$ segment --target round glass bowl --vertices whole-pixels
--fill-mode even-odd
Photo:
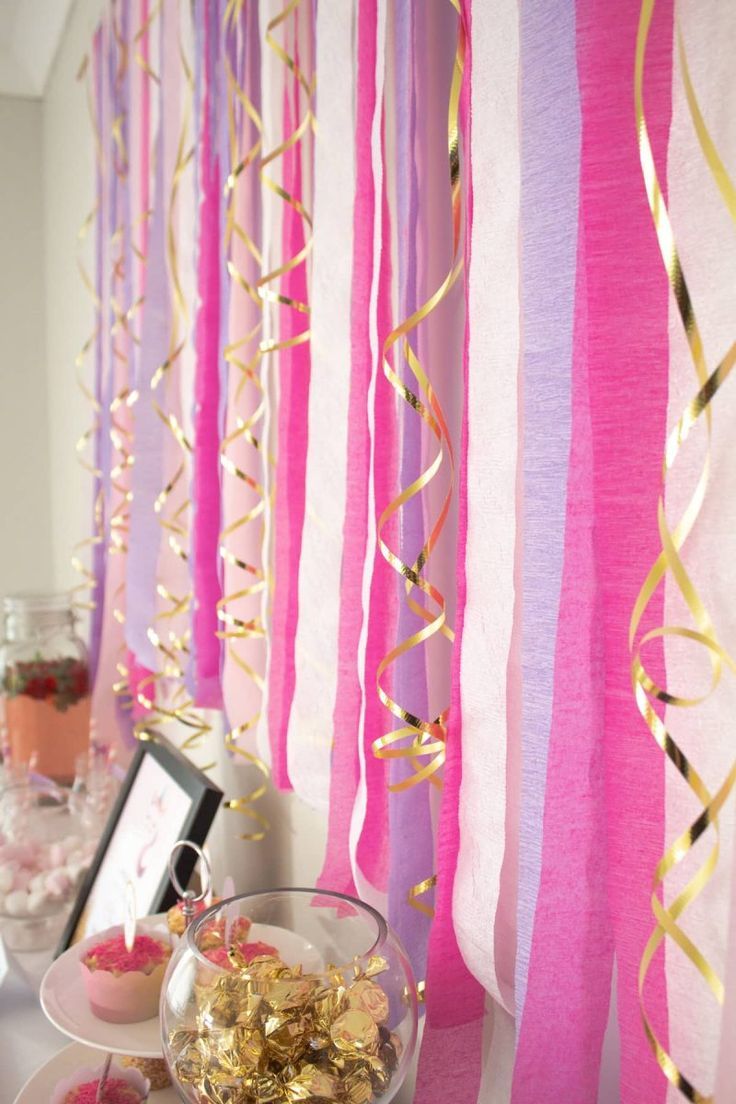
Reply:
[[[184,1099],[192,1104],[286,1104],[309,1100],[355,1104],[392,1101],[402,1083],[417,1044],[417,989],[405,951],[382,917],[374,909],[350,897],[308,889],[284,889],[232,898],[209,908],[192,922],[173,953],[162,990],[161,1021],[163,1049],[172,1077]]]
[[[95,844],[86,831],[82,818],[73,810],[67,792],[55,786],[49,779],[27,777],[3,789],[0,795],[0,932],[12,951],[34,951],[48,948],[58,941],[82,880],[90,864]]]

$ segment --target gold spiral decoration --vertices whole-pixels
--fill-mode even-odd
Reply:
[[[458,34],[448,108],[448,143],[453,235],[453,253],[450,268],[441,284],[426,301],[387,336],[382,352],[384,374],[398,396],[420,417],[435,439],[438,448],[432,461],[381,513],[377,526],[379,550],[391,567],[404,578],[408,605],[426,624],[394,647],[380,660],[375,681],[380,701],[402,725],[373,741],[373,754],[382,760],[406,759],[414,772],[388,788],[393,792],[402,792],[424,781],[441,787],[440,770],[444,764],[448,708],[434,718],[423,718],[406,709],[390,695],[383,683],[384,673],[405,654],[439,634],[453,643],[454,633],[447,621],[447,604],[443,592],[426,577],[426,569],[446,522],[454,492],[455,458],[450,434],[440,400],[412,345],[412,336],[447,296],[464,270],[462,202],[459,148],[459,114],[466,53],[466,30],[459,0],[448,0],[458,15]],[[423,492],[447,462],[448,468],[448,489],[428,537],[415,561],[409,565],[388,543],[384,535],[387,524],[412,499]],[[408,904],[430,917],[434,910],[420,898],[437,884],[435,873],[408,889]],[[402,356],[416,384],[406,385],[392,364],[392,352]],[[418,602],[412,595],[415,589],[425,598]]]
[[[187,485],[192,447],[175,413],[167,409],[162,383],[175,387],[190,324],[190,313],[181,282],[176,221],[178,195],[182,180],[193,162],[194,152],[190,134],[193,106],[194,82],[192,71],[180,38],[178,50],[183,79],[183,106],[174,167],[168,197],[166,220],[166,252],[172,314],[168,353],[164,361],[153,374],[150,387],[154,409],[175,442],[180,455],[156,499],[154,507],[170,554],[187,563],[189,558],[189,518],[191,505]],[[137,702],[150,714],[135,726],[135,738],[153,740],[157,737],[156,726],[169,725],[185,733],[178,747],[190,755],[199,749],[203,737],[211,731],[211,726],[189,695],[185,680],[186,663],[191,649],[191,626],[180,629],[176,622],[191,611],[192,589],[176,595],[159,579],[155,588],[163,605],[154,624],[148,627],[147,637],[159,655],[159,669],[138,685]],[[206,770],[214,766],[209,762],[200,768]],[[188,11],[187,6],[179,4],[180,11]]]
[[[260,375],[261,352],[259,343],[262,326],[262,316],[254,328],[240,335],[233,335],[223,351],[229,374],[238,381],[232,400],[228,405],[226,431],[219,449],[224,486],[231,479],[248,489],[252,506],[225,526],[220,534],[219,549],[226,579],[230,568],[241,581],[217,602],[217,616],[222,627],[217,636],[224,641],[229,658],[255,688],[260,704],[264,690],[264,677],[248,662],[246,641],[265,638],[265,628],[259,615],[248,616],[248,606],[266,589],[266,577],[262,562],[263,524],[267,495],[260,481],[240,466],[244,444],[257,472],[265,463],[262,436],[266,397]],[[245,226],[239,221],[238,206],[239,189],[246,186],[257,166],[262,146],[262,119],[233,72],[226,45],[225,56],[230,167],[225,186],[226,210],[225,246],[232,297],[245,293],[262,313],[262,303],[255,284],[237,267],[233,243],[239,241],[259,273],[262,265],[261,252]],[[261,841],[271,825],[254,804],[265,795],[270,772],[263,760],[240,745],[240,740],[258,724],[261,714],[260,705],[252,715],[231,725],[224,737],[227,751],[247,762],[264,779],[247,794],[226,800],[225,807],[246,816],[254,824],[251,831],[239,835],[242,840]],[[235,56],[240,40],[239,31],[245,0],[230,0],[222,20],[226,42],[235,41]],[[259,525],[258,559],[249,564],[238,556],[238,538],[252,525]],[[248,146],[243,135],[249,119],[256,139]]]
[[[110,306],[113,318],[110,328],[111,371],[118,384],[109,406],[111,451],[109,524],[110,530],[108,551],[110,555],[127,556],[130,519],[131,486],[130,475],[134,461],[132,428],[128,419],[128,413],[138,399],[138,392],[130,387],[130,365],[129,350],[138,340],[131,323],[142,302],[141,298],[126,305],[123,301],[129,259],[128,236],[132,236],[132,219],[127,226],[122,219],[116,225],[110,239],[111,270],[110,275]],[[128,186],[130,162],[124,134],[125,108],[116,103],[117,112],[111,125],[111,161],[121,192]],[[117,94],[128,71],[128,47],[116,18],[117,6],[113,4],[110,15],[111,25],[117,53],[117,69],[115,75],[115,88]],[[131,709],[125,644],[123,640],[116,663],[117,679],[112,686],[122,708]],[[112,596],[112,616],[119,625],[125,626],[125,581],[123,577]]]
[[[308,343],[311,337],[309,304],[287,296],[279,290],[282,278],[307,262],[312,250],[312,216],[300,197],[292,195],[272,175],[275,165],[289,149],[300,146],[308,134],[316,132],[316,119],[312,108],[316,87],[316,73],[309,76],[300,68],[295,59],[274,35],[280,26],[286,32],[290,22],[296,33],[299,10],[304,0],[290,0],[266,26],[265,42],[284,65],[306,97],[304,113],[295,128],[273,149],[261,157],[260,170],[262,184],[300,215],[304,228],[305,243],[301,250],[261,277],[257,285],[257,294],[264,303],[289,306],[297,315],[306,317],[303,328],[293,336],[282,340],[271,338],[262,339],[260,343],[261,357],[271,356],[283,350]]]
[[[709,883],[718,862],[720,830],[718,817],[736,782],[736,760],[718,790],[712,795],[696,768],[675,741],[654,705],[693,708],[709,698],[720,682],[724,665],[736,673],[736,663],[718,640],[714,623],[680,556],[681,550],[699,515],[707,491],[711,460],[712,402],[736,363],[736,341],[711,374],[707,368],[702,339],[655,167],[643,103],[643,83],[647,43],[655,0],[642,0],[635,55],[635,105],[642,172],[662,258],[677,305],[695,370],[698,390],[667,437],[663,467],[663,485],[658,504],[658,525],[662,548],[639,593],[631,617],[629,639],[632,656],[632,683],[638,708],[655,741],[703,806],[697,818],[673,841],[657,865],[653,878],[651,905],[656,924],[640,961],[638,988],[644,1030],[662,1072],[685,1098],[697,1104],[713,1104],[713,1097],[695,1087],[660,1041],[647,1012],[644,991],[649,967],[659,947],[669,938],[702,976],[719,1005],[724,1000],[723,982],[700,950],[679,925],[679,918]],[[641,650],[652,641],[674,636],[705,647],[713,673],[708,693],[695,697],[676,696],[660,685],[646,671]],[[706,454],[695,489],[675,527],[670,529],[665,512],[666,485],[680,449],[705,414]],[[682,35],[678,26],[677,41],[686,100],[702,152],[731,215],[736,223],[736,193],[707,129],[691,82]],[[696,627],[662,626],[645,633],[637,640],[638,629],[654,592],[667,577],[678,588]],[[689,856],[698,839],[712,826],[715,840],[706,860],[668,908],[660,900],[667,875]]]
[[[80,581],[72,587],[73,604],[76,609],[90,611],[96,608],[98,599],[96,592],[98,583],[94,572],[86,561],[90,550],[104,543],[104,498],[102,486],[102,472],[93,459],[88,459],[88,448],[100,431],[101,404],[84,379],[90,352],[100,334],[102,305],[93,280],[89,274],[83,252],[93,226],[99,235],[102,231],[96,224],[100,216],[99,196],[85,218],[77,234],[77,267],[80,278],[91,299],[94,311],[94,326],[75,358],[76,383],[91,411],[92,421],[76,441],[77,461],[98,486],[94,495],[92,532],[73,546],[71,561],[72,567],[80,577]],[[93,137],[96,166],[99,172],[103,172],[104,154],[91,89],[89,56],[85,55],[77,74],[77,81],[84,80],[88,114]]]

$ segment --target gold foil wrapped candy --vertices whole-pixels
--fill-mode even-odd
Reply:
[[[376,978],[388,968],[384,959],[374,956],[364,969],[339,970],[329,966],[327,975],[303,974],[301,967],[290,968],[274,956],[260,956],[248,964],[234,947],[228,954],[233,971],[218,976],[214,982],[196,988],[197,1005],[194,1030],[177,1029],[170,1037],[174,1072],[180,1082],[193,1088],[200,1104],[369,1104],[385,1092],[398,1065],[401,1043],[385,1026],[390,1011],[387,995]]]

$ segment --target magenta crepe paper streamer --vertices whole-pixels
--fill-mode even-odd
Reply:
[[[515,985],[517,1018],[523,1015],[529,958],[542,862],[543,813],[552,709],[555,653],[562,568],[571,416],[570,394],[577,239],[580,124],[576,76],[574,7],[549,0],[530,0],[521,7],[520,37],[521,185],[521,268],[523,443],[522,693],[521,784]]]
[[[305,482],[308,439],[308,407],[311,361],[310,343],[279,351],[279,396],[275,520],[274,525],[275,573],[268,697],[269,736],[271,745],[271,766],[274,782],[281,789],[292,790],[287,764],[287,733],[295,686],[295,644],[298,615],[299,564],[305,511]],[[305,240],[303,220],[290,204],[285,204],[283,220],[283,257],[290,258],[303,249]],[[302,195],[303,151],[300,143],[283,154],[284,186],[291,195]],[[309,301],[306,263],[302,263],[284,275],[281,293],[302,302]],[[280,310],[280,340],[285,340],[303,331],[309,317],[283,306]],[[284,135],[288,135],[300,120],[299,106],[300,94],[298,83],[293,79],[293,103],[289,102],[288,80],[284,96]],[[298,65],[298,48],[294,45],[294,56]]]
[[[358,8],[355,155],[356,172],[353,223],[353,248],[350,369],[351,373],[348,412],[348,457],[340,589],[339,660],[334,718],[327,845],[324,866],[316,884],[321,888],[356,894],[349,845],[350,827],[360,773],[358,750],[362,696],[357,658],[363,621],[362,594],[362,574],[367,553],[368,493],[370,470],[370,448],[368,400],[372,366],[370,343],[370,299],[373,271],[373,248],[375,205],[375,189],[371,153],[371,130],[376,104],[376,0],[363,0]]]
[[[601,844],[606,835],[603,745],[603,669],[601,616],[594,543],[593,465],[589,399],[585,254],[582,233],[579,244],[572,388],[572,444],[568,479],[564,561],[555,668],[555,678],[544,814],[542,865],[529,967],[526,1001],[519,1034],[511,1104],[534,1104],[547,1095],[571,1104],[589,1104],[597,1098],[603,1038],[608,1020],[613,954],[607,896],[606,856]]]
[[[217,636],[217,604],[222,595],[218,571],[218,552],[221,510],[219,468],[220,426],[219,422],[220,352],[220,219],[221,179],[219,158],[213,155],[212,115],[214,110],[211,94],[214,79],[212,50],[213,20],[217,18],[217,11],[210,8],[204,23],[205,82],[201,115],[203,120],[199,182],[202,194],[199,216],[198,294],[200,303],[196,325],[196,354],[193,465],[193,570],[194,604],[193,620],[195,705],[208,708],[221,708],[220,667],[220,642]]]
[[[457,605],[452,677],[452,692],[442,799],[437,838],[438,881],[435,897],[435,914],[429,940],[425,996],[426,1020],[419,1059],[414,1104],[441,1104],[453,1100],[474,1104],[478,1097],[481,1080],[485,991],[465,965],[458,945],[453,924],[453,894],[460,839],[458,811],[462,778],[462,736],[461,657],[467,586],[466,557],[468,516],[467,495],[468,419],[464,401],[460,453],[457,564]],[[463,396],[468,396],[469,326],[468,276],[472,262],[470,245],[473,207],[470,106],[472,81],[471,4],[462,4],[468,37],[464,83],[460,103],[463,166],[467,181],[466,201],[465,288],[465,329],[463,359]]]
[[[602,0],[578,0],[578,62],[583,114],[581,210],[585,236],[588,303],[588,357],[594,472],[596,550],[601,591],[605,658],[605,755],[607,822],[608,886],[618,977],[618,1018],[621,1036],[621,1104],[658,1104],[667,1098],[667,1082],[654,1057],[642,1026],[636,980],[642,953],[654,925],[650,901],[653,872],[665,849],[664,758],[638,712],[631,687],[628,621],[640,587],[661,546],[657,530],[657,507],[666,430],[668,387],[668,289],[642,179],[633,104],[635,46],[640,7],[639,0],[624,0],[613,6]],[[662,0],[655,9],[647,54],[645,98],[655,162],[665,170],[671,112],[673,0]],[[647,978],[647,1007],[663,1045],[667,1046],[667,1010],[664,953],[654,957]],[[663,587],[651,598],[641,632],[663,624]],[[650,646],[652,677],[664,686],[664,655]]]

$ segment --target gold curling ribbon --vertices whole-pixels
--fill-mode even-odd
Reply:
[[[94,309],[94,326],[75,358],[77,386],[91,407],[92,422],[75,443],[79,464],[100,484],[94,498],[92,534],[74,545],[71,562],[81,581],[72,588],[74,608],[82,610],[96,609],[98,598],[96,592],[97,582],[94,571],[86,562],[87,550],[104,543],[104,500],[101,482],[102,473],[93,460],[86,459],[88,447],[100,430],[100,403],[84,380],[84,373],[89,354],[100,332],[102,305],[83,258],[84,247],[90,231],[100,217],[99,197],[85,218],[77,234],[77,268],[83,284],[91,298]],[[99,171],[103,171],[104,159],[101,139],[91,92],[89,58],[85,55],[77,74],[77,80],[84,80],[89,118],[93,136],[96,161]],[[97,233],[103,232],[98,225]]]
[[[187,563],[189,554],[189,517],[191,503],[186,489],[192,446],[174,413],[166,409],[161,387],[165,381],[172,388],[176,383],[181,355],[186,345],[190,314],[181,283],[176,219],[178,194],[182,179],[193,163],[194,154],[190,134],[194,83],[191,69],[180,39],[179,59],[183,75],[183,110],[167,207],[166,232],[167,270],[172,302],[172,320],[168,352],[165,361],[156,369],[151,381],[151,400],[158,415],[178,446],[181,456],[156,499],[155,508],[170,554]],[[137,700],[150,715],[135,726],[134,735],[139,739],[155,740],[158,735],[154,726],[172,725],[176,732],[185,731],[179,747],[190,755],[199,749],[203,737],[211,731],[211,726],[189,696],[185,682],[185,670],[191,643],[191,627],[178,631],[176,622],[192,608],[192,591],[174,595],[159,579],[156,589],[163,605],[154,625],[147,629],[148,639],[159,654],[160,667],[138,686]],[[179,12],[187,12],[189,6],[179,3]],[[210,769],[214,764],[202,764],[202,770]]]
[[[644,180],[661,253],[689,345],[699,388],[667,438],[663,468],[663,486],[658,505],[658,524],[662,548],[639,593],[630,620],[629,643],[632,650],[632,679],[636,703],[654,739],[701,803],[702,811],[670,846],[654,870],[651,904],[656,924],[644,950],[639,968],[639,997],[644,1029],[661,1071],[685,1098],[697,1104],[713,1104],[713,1097],[696,1089],[661,1043],[647,1014],[644,990],[650,963],[666,937],[673,941],[701,975],[718,1003],[723,1004],[723,983],[710,963],[677,923],[686,909],[702,892],[713,875],[719,857],[719,815],[736,782],[736,760],[714,795],[670,734],[654,705],[693,708],[711,696],[721,680],[724,664],[736,674],[736,662],[718,641],[714,624],[682,560],[680,552],[699,515],[709,482],[713,400],[736,363],[736,341],[712,373],[708,373],[701,336],[654,164],[643,101],[645,54],[655,0],[642,0],[637,38],[635,66],[635,99],[640,155]],[[705,694],[693,697],[672,694],[647,674],[641,651],[651,641],[675,636],[705,647],[712,669],[711,686]],[[665,511],[666,482],[682,446],[704,413],[707,439],[706,454],[694,492],[674,529],[669,528]],[[691,82],[683,40],[678,26],[677,43],[687,104],[703,155],[731,215],[736,223],[736,193],[706,126]],[[646,633],[637,641],[637,631],[652,596],[668,573],[679,590],[696,627],[662,626]],[[666,876],[687,857],[698,840],[711,826],[716,836],[708,857],[667,909],[660,899]]]
[[[128,414],[139,398],[138,392],[129,385],[129,349],[141,343],[132,323],[145,302],[143,296],[135,297],[129,305],[122,304],[128,261],[135,254],[144,265],[147,259],[134,243],[134,232],[150,215],[150,211],[142,210],[125,226],[120,222],[111,238],[112,269],[110,302],[113,314],[113,322],[110,331],[114,372],[116,364],[121,382],[110,404],[110,437],[113,448],[110,477],[113,496],[110,519],[110,554],[127,555],[131,497],[130,472],[134,463],[133,434]],[[127,187],[130,169],[130,160],[124,137],[124,114],[115,115],[111,128],[113,166],[121,188]],[[128,71],[130,50],[116,19],[117,8],[112,6],[111,21],[118,57],[115,85],[117,90]],[[123,641],[116,664],[118,679],[112,686],[123,708],[132,708],[125,644]],[[158,4],[133,37],[135,63],[151,78],[155,78],[138,46],[152,25],[158,10]],[[113,617],[121,625],[125,624],[125,582],[124,578],[113,596]]]
[[[296,83],[300,101],[302,91],[307,102],[302,117],[290,134],[272,150],[262,156],[260,170],[262,184],[300,215],[304,226],[305,245],[297,253],[261,277],[254,292],[265,303],[288,306],[298,314],[306,316],[306,321],[302,330],[289,338],[280,340],[271,338],[260,340],[260,356],[269,356],[311,341],[311,331],[309,321],[310,309],[309,304],[287,296],[279,291],[281,278],[307,262],[312,250],[312,218],[301,197],[292,195],[272,175],[272,167],[290,149],[301,146],[310,132],[315,133],[316,127],[313,103],[316,86],[316,74],[307,76],[285,46],[281,45],[275,36],[277,29],[282,26],[286,35],[290,29],[297,35],[299,11],[304,0],[290,0],[267,25],[265,39],[267,44],[292,75]]]
[[[224,483],[234,479],[249,489],[253,505],[223,528],[219,540],[222,563],[239,574],[241,583],[218,601],[217,614],[221,627],[217,635],[224,641],[229,658],[255,687],[260,701],[265,687],[263,677],[247,660],[246,641],[265,637],[266,632],[260,616],[244,617],[241,609],[265,590],[266,580],[262,565],[263,529],[266,495],[262,484],[238,465],[243,444],[247,445],[258,469],[262,463],[261,434],[266,398],[260,375],[261,354],[259,340],[262,324],[261,320],[251,331],[234,337],[223,351],[230,373],[235,373],[238,383],[228,411],[228,430],[220,444],[220,461]],[[261,312],[262,304],[255,287],[237,267],[232,246],[236,239],[244,246],[259,271],[262,263],[261,252],[238,218],[238,189],[245,184],[260,155],[262,146],[262,124],[260,116],[233,72],[227,48],[225,59],[228,94],[228,124],[230,168],[225,186],[226,214],[225,246],[229,257],[227,266],[233,297],[242,292],[250,297]],[[238,756],[259,772],[263,780],[247,794],[226,800],[225,807],[246,816],[253,824],[253,830],[240,834],[241,840],[261,841],[271,825],[254,804],[266,793],[270,771],[263,760],[240,745],[240,739],[255,728],[261,716],[260,705],[254,714],[231,726],[225,735],[225,746],[230,754]],[[239,33],[245,0],[229,0],[223,19],[225,41],[232,41],[238,57]],[[238,538],[251,525],[259,525],[258,562],[250,565],[237,556]],[[255,142],[246,149],[240,148],[248,119],[255,132]]]
[[[391,697],[382,680],[386,671],[405,654],[439,634],[453,642],[454,634],[447,622],[447,605],[443,593],[425,575],[425,570],[446,523],[454,489],[455,458],[450,434],[440,401],[413,347],[411,336],[449,294],[464,269],[462,211],[459,152],[459,113],[466,49],[466,30],[459,0],[448,0],[458,15],[458,36],[448,106],[448,151],[452,202],[453,254],[450,268],[441,284],[423,304],[388,335],[383,346],[383,368],[385,376],[399,397],[418,414],[437,442],[437,453],[422,473],[383,510],[377,525],[379,549],[390,566],[404,578],[408,605],[425,623],[422,628],[397,644],[379,663],[376,678],[377,692],[382,703],[402,726],[372,741],[373,753],[379,759],[404,759],[410,762],[414,772],[400,782],[388,786],[394,792],[403,791],[424,781],[441,787],[440,770],[444,764],[448,709],[433,719],[420,718]],[[407,502],[424,491],[444,465],[446,455],[449,468],[449,485],[438,515],[418,556],[412,564],[406,563],[389,545],[383,534],[387,524]],[[410,906],[431,917],[434,910],[420,898],[437,884],[434,874],[409,889],[407,899]],[[392,351],[402,355],[416,384],[416,390],[404,383],[392,364]],[[424,597],[423,603],[411,596],[416,588]]]

